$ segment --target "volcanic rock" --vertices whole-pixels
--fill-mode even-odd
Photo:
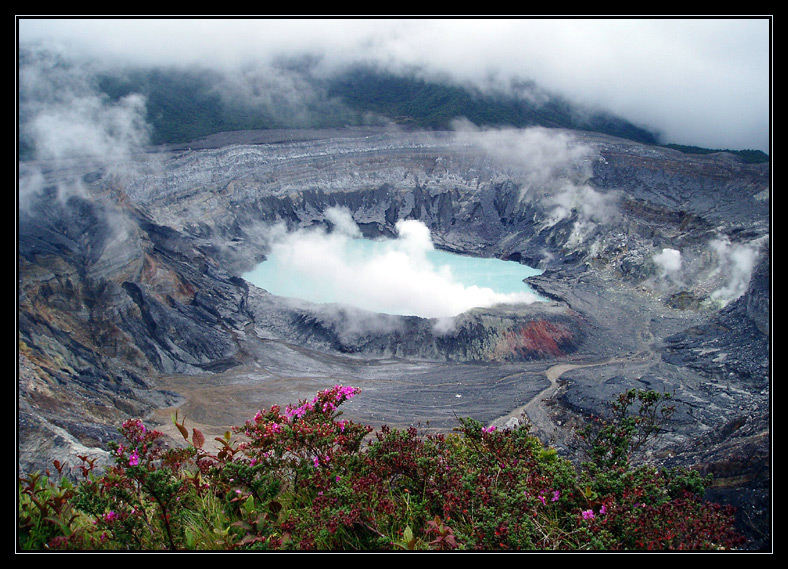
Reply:
[[[573,428],[627,387],[669,390],[677,403],[676,421],[644,460],[673,461],[721,474],[727,487],[752,498],[760,530],[768,507],[770,363],[770,165],[750,165],[729,154],[694,155],[594,134],[552,130],[452,133],[397,132],[378,128],[325,131],[226,133],[181,147],[155,148],[120,165],[88,160],[55,163],[27,162],[20,165],[18,276],[18,380],[19,468],[46,469],[54,459],[74,465],[78,454],[102,455],[120,420],[137,415],[167,428],[167,415],[178,408],[210,434],[247,420],[258,407],[297,401],[335,383],[353,383],[364,390],[345,412],[376,427],[418,424],[449,431],[457,415],[504,424],[521,410],[543,440],[571,456]],[[329,208],[344,208],[366,237],[393,237],[397,220],[418,219],[430,229],[435,246],[452,252],[521,262],[543,271],[527,281],[546,301],[471,310],[448,320],[366,313],[354,307],[322,305],[275,296],[240,277],[266,257],[273,229],[330,228]]]

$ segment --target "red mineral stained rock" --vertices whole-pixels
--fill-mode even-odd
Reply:
[[[573,341],[574,336],[571,330],[566,325],[545,320],[535,320],[517,330],[508,331],[504,336],[504,346],[499,346],[497,352],[501,355],[504,350],[508,356],[515,355],[528,359],[538,359],[548,357],[557,357],[566,355],[561,346]]]

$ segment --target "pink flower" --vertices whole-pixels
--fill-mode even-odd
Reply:
[[[137,450],[133,451],[129,458],[129,465],[131,466],[135,466],[139,464],[139,457],[136,451]]]
[[[293,408],[287,407],[285,412],[285,416],[289,418],[300,418],[304,416],[306,412],[314,408],[312,403],[307,402],[297,408]]]
[[[589,520],[594,518],[594,515],[593,510],[589,509],[582,512],[582,515],[583,519]]]

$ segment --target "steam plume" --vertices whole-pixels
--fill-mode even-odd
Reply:
[[[452,317],[474,307],[487,307],[501,303],[530,303],[537,300],[536,296],[528,292],[505,294],[496,292],[489,288],[465,285],[457,281],[448,266],[437,266],[427,257],[433,246],[429,230],[421,221],[404,219],[396,224],[398,235],[396,239],[378,242],[363,254],[354,256],[350,247],[352,240],[360,234],[348,210],[336,208],[327,211],[326,216],[335,227],[331,233],[319,228],[286,233],[274,232],[270,258],[281,259],[288,275],[281,275],[285,280],[273,285],[292,295],[308,295],[313,299],[325,302],[339,302],[377,312],[420,316],[428,318]],[[319,290],[298,290],[294,288],[300,283],[319,283]],[[244,276],[253,283],[261,277],[253,272]]]

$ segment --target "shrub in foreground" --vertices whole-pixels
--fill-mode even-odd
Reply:
[[[744,543],[733,529],[732,511],[702,499],[707,481],[692,471],[630,465],[629,455],[646,439],[656,434],[666,397],[647,392],[627,392],[612,405],[613,415],[584,429],[590,459],[579,470],[523,428],[495,430],[472,419],[462,419],[454,433],[422,436],[414,429],[398,430],[384,427],[370,438],[372,428],[341,418],[339,407],[359,390],[338,385],[294,406],[275,406],[220,437],[210,451],[201,433],[174,419],[186,442],[181,448],[165,448],[161,434],[135,419],[123,424],[120,441],[112,445],[115,464],[99,473],[89,457],[84,457],[77,481],[71,481],[56,463],[57,475],[39,474],[20,477],[18,497],[18,542],[22,550],[554,550],[733,549]]]

